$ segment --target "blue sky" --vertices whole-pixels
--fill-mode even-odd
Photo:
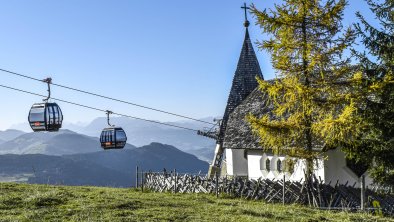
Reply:
[[[14,71],[42,79],[49,76],[53,77],[53,82],[102,94],[137,103],[197,118],[209,116],[222,116],[244,36],[242,5],[244,1],[232,0],[221,0],[211,1],[205,0],[139,1],[69,0],[65,1],[37,0],[3,1],[0,10],[0,25],[2,32],[0,36],[0,68]],[[55,97],[139,117],[164,121],[178,120],[173,117],[88,96],[59,88],[53,86],[51,94]],[[0,126],[1,130],[26,121],[30,106],[41,98],[0,88],[0,96],[2,100]],[[64,113],[66,122],[88,122],[97,117],[104,116],[104,113],[88,110],[59,102]],[[46,86],[41,83],[19,78],[0,72],[0,83],[42,94],[46,94]],[[348,25],[355,21],[354,11],[360,11],[371,19],[370,13],[364,1],[360,0],[350,0],[345,15],[344,25]],[[274,78],[274,72],[271,67],[269,55],[255,48],[265,79]],[[250,18],[251,23],[250,32],[253,41],[261,40],[264,36],[254,24],[254,19]],[[261,9],[272,7],[276,1],[253,1]],[[245,1],[249,5],[252,1]]]

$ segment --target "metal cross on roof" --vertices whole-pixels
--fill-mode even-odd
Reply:
[[[250,23],[249,22],[247,18],[247,10],[251,9],[249,8],[251,7],[247,7],[246,3],[243,4],[245,5],[240,8],[244,9],[245,16],[245,20],[244,25],[246,27],[248,27]]]

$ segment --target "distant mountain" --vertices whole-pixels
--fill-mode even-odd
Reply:
[[[207,170],[208,163],[200,160],[195,156],[180,150],[172,146],[159,143],[150,143],[152,144],[129,150],[115,150],[111,152],[101,152],[82,154],[63,156],[74,160],[89,161],[121,171],[125,169],[128,171],[133,171],[137,165],[146,170],[161,171],[165,168],[171,170],[176,168],[178,172],[198,173],[201,169],[203,172]]]
[[[195,154],[198,157],[203,160],[210,160],[212,159],[215,147],[215,141],[211,139],[197,135],[197,133],[193,131],[171,127],[122,117],[112,118],[112,123],[123,128],[126,132],[128,137],[128,143],[132,144],[136,146],[141,146],[149,144],[153,142],[157,142],[174,146],[184,151]],[[90,136],[97,136],[100,131],[102,130],[103,124],[107,120],[104,118],[97,118],[85,127],[79,127],[72,130]],[[211,127],[213,126],[194,121],[177,121],[175,122],[166,122],[175,125],[198,130],[201,130],[207,127]],[[206,159],[206,152],[199,152],[203,150],[208,151],[210,157]],[[204,121],[211,122],[213,118],[205,118]]]
[[[5,143],[3,142],[7,142],[5,141],[0,139],[0,144]]]
[[[1,131],[0,132],[0,144],[2,140],[3,142],[12,140],[26,133],[24,132],[19,130],[11,129],[7,129],[9,130]]]
[[[95,152],[100,151],[101,149],[98,138],[91,137],[75,133],[69,130],[61,130],[58,132],[38,132],[26,133],[12,140],[0,144],[0,154],[35,154],[58,155]],[[126,148],[135,148],[134,146],[127,144]]]
[[[191,149],[202,148],[213,144],[212,140],[198,135],[197,133],[192,131],[146,122],[123,117],[116,118],[112,118],[112,123],[123,128],[128,135],[128,143],[139,146],[150,144],[152,142],[158,142],[173,145],[182,149]],[[75,131],[90,136],[97,136],[97,132],[101,132],[103,125],[103,121],[105,124],[106,119],[102,117],[94,120],[88,125],[86,127],[80,128],[80,131]],[[208,124],[203,124],[198,122],[186,121],[179,121],[175,122],[167,122],[167,123],[183,127],[199,130],[203,129]]]
[[[215,148],[208,147],[210,148],[204,148],[192,150],[188,150],[187,152],[198,157],[200,159],[210,163],[211,162],[212,162],[214,155]]]
[[[106,186],[129,187],[135,184],[135,167],[138,165],[142,170],[162,171],[165,167],[168,172],[176,168],[178,172],[199,172],[206,173],[208,167],[208,163],[200,160],[193,155],[183,152],[172,146],[156,143],[138,148],[132,149],[114,150],[91,153],[57,156],[52,156],[35,154],[19,155],[0,155],[0,181],[4,178],[12,179],[13,178],[30,183],[59,184],[70,185],[83,185]]]
[[[142,121],[123,117],[115,117],[111,119],[112,124],[122,127],[126,132],[128,139],[128,143],[137,146],[142,146],[147,145],[153,142],[157,142],[174,146],[181,150],[195,155],[202,160],[207,161],[211,161],[214,155],[215,141],[211,139],[197,135],[195,131],[186,130]],[[73,124],[67,123],[63,124],[63,129],[71,130],[77,133],[97,138],[106,123],[106,118],[98,118],[87,124]],[[185,121],[165,122],[175,125],[189,128],[197,130],[201,130],[212,127],[211,125],[195,121],[187,120]],[[14,126],[19,129],[26,128],[28,123],[21,125],[21,124]],[[214,117],[200,119],[211,123]],[[0,154],[5,152],[1,151],[3,147],[0,142]],[[51,153],[51,155],[58,155],[65,154],[63,151],[61,154]],[[37,146],[39,150],[43,148]],[[41,154],[46,152],[37,152]],[[38,153],[36,152],[27,152],[30,153]]]

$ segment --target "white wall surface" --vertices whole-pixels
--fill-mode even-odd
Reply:
[[[227,171],[227,175],[232,176],[248,176],[248,161],[245,154],[245,150],[243,149],[226,149],[226,157]]]
[[[338,181],[340,185],[348,182],[348,185],[352,185],[356,183],[355,187],[360,187],[360,178],[347,167],[346,164],[345,154],[339,149],[330,150],[325,154],[327,155],[324,166],[325,170],[325,179],[324,179],[327,184],[331,181],[331,185],[335,185]],[[366,175],[366,186],[370,186],[373,182],[369,176],[367,172]]]

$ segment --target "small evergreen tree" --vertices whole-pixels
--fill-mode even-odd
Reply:
[[[370,163],[369,168],[369,172],[375,182],[387,185],[394,185],[394,75],[393,71],[394,67],[394,0],[387,0],[376,3],[371,0],[366,0],[381,25],[381,29],[371,26],[359,12],[357,13],[360,23],[355,25],[357,32],[361,39],[367,50],[367,54],[355,52],[364,70],[365,75],[361,89],[365,95],[365,104],[360,106],[360,112],[363,116],[368,126],[355,143],[349,144],[345,141],[345,151],[351,159],[364,163]]]
[[[272,112],[261,117],[250,115],[248,119],[255,133],[259,135],[262,146],[275,152],[306,159],[307,166],[306,173],[309,178],[313,172],[313,160],[321,156],[322,152],[331,147],[336,147],[338,141],[350,141],[362,132],[363,124],[362,119],[357,113],[357,106],[359,98],[351,87],[347,87],[345,83],[356,81],[362,77],[362,72],[355,72],[350,63],[350,59],[343,56],[344,52],[353,44],[355,37],[354,32],[350,27],[344,30],[342,23],[343,12],[347,4],[346,0],[329,0],[325,1],[315,0],[284,0],[283,4],[275,5],[275,10],[258,10],[253,4],[251,10],[257,18],[257,22],[265,33],[270,34],[270,39],[259,43],[259,47],[270,52],[273,66],[277,72],[277,79],[271,84],[263,80],[259,80],[259,89],[267,95]]]

